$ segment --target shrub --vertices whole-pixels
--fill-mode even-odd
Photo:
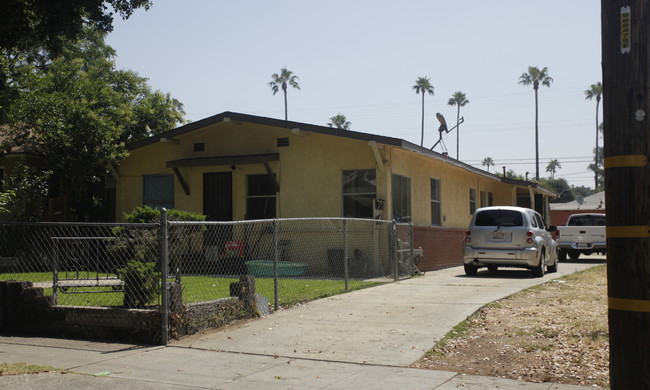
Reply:
[[[144,262],[136,260],[129,260],[125,267],[118,270],[121,278],[124,282],[124,306],[130,308],[143,308],[157,297],[159,290],[159,277],[156,271],[155,263],[151,262]]]

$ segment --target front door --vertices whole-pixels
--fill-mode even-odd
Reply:
[[[232,172],[213,172],[211,173],[204,173],[203,178],[203,212],[206,216],[206,220],[211,221],[232,221],[233,216],[232,195]]]
[[[203,174],[203,213],[206,217],[206,221],[232,221],[233,217],[232,184],[232,172],[211,172]],[[225,243],[232,239],[232,227],[229,223],[228,225],[210,225],[204,235],[204,243],[209,246],[216,246],[217,253],[222,253],[225,247]]]

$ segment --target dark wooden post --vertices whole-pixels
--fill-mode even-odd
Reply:
[[[647,158],[649,150],[648,124],[650,112],[648,93],[650,86],[650,63],[648,59],[650,52],[650,3],[646,0],[601,0],[603,73],[604,143],[604,156],[607,220],[607,261],[610,349],[610,385],[612,389],[650,389],[650,253],[649,249],[650,187],[650,175]]]

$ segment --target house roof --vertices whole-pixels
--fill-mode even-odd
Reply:
[[[605,211],[605,191],[601,191],[591,195],[584,197],[581,205],[577,200],[564,203],[551,203],[550,206],[551,210],[600,210]]]
[[[196,121],[127,145],[127,150],[134,150],[194,131],[216,123],[236,121],[309,132],[347,138],[351,139],[378,143],[393,146],[418,153],[447,163],[489,178],[518,186],[534,188],[547,195],[555,197],[557,195],[533,182],[504,178],[464,163],[448,156],[417,145],[407,141],[397,138],[334,128],[330,127],[290,121],[226,111],[216,115]]]

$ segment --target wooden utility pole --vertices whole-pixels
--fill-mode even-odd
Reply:
[[[650,2],[646,0],[601,0],[603,73],[604,130],[604,155],[607,221],[607,266],[610,344],[610,385],[612,389],[650,389],[650,171],[648,167],[650,104],[649,100],[650,82]]]

